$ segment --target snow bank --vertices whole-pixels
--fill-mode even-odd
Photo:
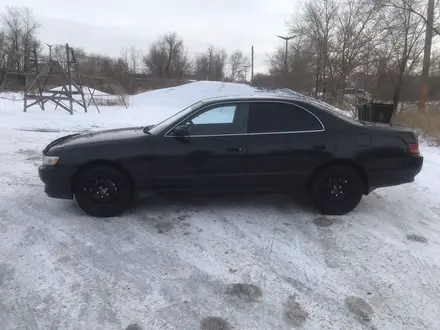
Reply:
[[[28,109],[27,114],[23,113],[23,96],[19,93],[7,93],[0,95],[0,116],[2,124],[19,128],[27,127],[31,121],[36,128],[45,129],[57,129],[69,131],[85,130],[90,129],[120,127],[125,126],[154,124],[172,115],[181,109],[202,99],[217,97],[228,96],[268,95],[281,96],[290,96],[321,104],[335,111],[343,112],[324,103],[290,90],[275,90],[255,88],[244,84],[201,81],[175,87],[151,91],[133,96],[129,102],[130,106],[128,110],[123,106],[100,106],[100,115],[94,106],[90,106],[86,115],[78,106],[73,117],[66,111],[60,108],[56,110],[53,104],[46,104],[46,111],[42,111],[38,105]],[[95,95],[106,97],[110,95],[100,91],[96,91]],[[61,91],[62,86],[54,88]]]

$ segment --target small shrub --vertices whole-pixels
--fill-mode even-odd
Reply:
[[[424,138],[429,141],[433,141],[436,145],[440,146],[440,112],[436,111],[429,111],[421,112],[417,110],[410,110],[397,113],[393,118],[393,122],[404,125],[410,127],[414,129]]]

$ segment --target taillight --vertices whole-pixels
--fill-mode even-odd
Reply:
[[[416,144],[408,144],[408,152],[415,155],[419,155],[420,153],[419,147],[418,143],[414,143]]]

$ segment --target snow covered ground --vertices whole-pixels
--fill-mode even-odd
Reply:
[[[179,329],[436,329],[440,327],[440,148],[421,146],[425,157],[424,169],[413,184],[379,190],[366,197],[355,211],[343,217],[322,217],[302,198],[294,199],[282,196],[237,197],[154,197],[120,217],[111,219],[94,219],[83,214],[74,202],[47,198],[37,174],[42,148],[53,139],[72,132],[102,128],[153,124],[202,97],[255,93],[250,86],[203,82],[143,94],[133,97],[134,108],[113,107],[71,116],[62,110],[41,110],[37,107],[22,114],[22,102],[0,99],[0,329]]]

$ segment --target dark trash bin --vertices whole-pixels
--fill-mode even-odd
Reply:
[[[393,108],[394,108],[393,104],[377,103],[366,103],[368,104],[363,104],[358,107],[358,119],[364,121],[384,123],[391,123],[393,112]]]

